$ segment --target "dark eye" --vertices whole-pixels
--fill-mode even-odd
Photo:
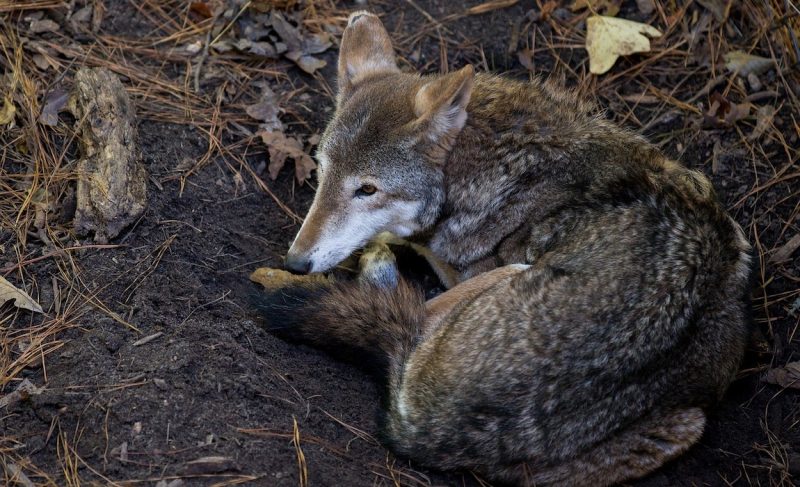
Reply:
[[[355,197],[368,196],[373,195],[377,190],[376,186],[369,184],[365,184],[355,191]]]

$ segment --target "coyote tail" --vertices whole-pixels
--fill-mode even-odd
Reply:
[[[401,278],[395,287],[390,288],[363,281],[339,282],[291,285],[269,292],[260,292],[254,295],[255,304],[262,314],[267,330],[289,341],[305,343],[326,351],[337,358],[353,363],[376,375],[380,379],[386,379],[388,374],[400,367],[416,344],[424,321],[425,303],[422,291]]]

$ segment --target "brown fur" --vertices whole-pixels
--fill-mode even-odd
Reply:
[[[306,341],[351,358],[368,357],[388,383],[384,431],[391,449],[428,466],[444,469],[473,469],[494,480],[526,485],[605,485],[644,475],[696,443],[706,422],[703,410],[720,399],[737,370],[749,331],[745,301],[749,283],[750,247],[737,224],[722,209],[707,178],[668,159],[645,140],[599,117],[593,107],[567,91],[542,81],[518,82],[465,69],[448,75],[422,76],[398,72],[378,18],[361,12],[353,15],[344,36],[339,63],[349,69],[320,148],[321,171],[318,195],[289,255],[289,265],[325,271],[380,231],[391,230],[413,239],[457,271],[462,282],[424,306],[420,293],[393,275],[394,260],[365,259],[364,282],[319,285],[313,298],[293,284],[267,296],[263,305],[269,326],[287,336]],[[362,43],[373,36],[378,40],[370,55]],[[365,183],[378,189],[367,195],[357,189]]]

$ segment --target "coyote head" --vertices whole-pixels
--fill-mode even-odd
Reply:
[[[324,133],[317,152],[319,186],[311,208],[287,255],[286,266],[297,272],[320,272],[330,269],[379,233],[389,231],[401,237],[409,236],[434,225],[444,201],[443,165],[455,139],[465,125],[474,76],[472,66],[467,66],[451,74],[425,77],[401,72],[398,68],[389,35],[378,18],[368,12],[356,12],[351,15],[343,35],[338,65],[338,90],[335,114]]]

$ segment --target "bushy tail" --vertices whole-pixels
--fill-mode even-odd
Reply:
[[[424,320],[425,304],[422,292],[401,278],[396,287],[388,288],[362,281],[288,286],[272,292],[260,292],[255,298],[257,308],[262,312],[267,330],[285,339],[308,344],[328,352],[337,358],[354,363],[373,373],[381,379],[385,379],[389,373],[402,365],[418,339]]]

